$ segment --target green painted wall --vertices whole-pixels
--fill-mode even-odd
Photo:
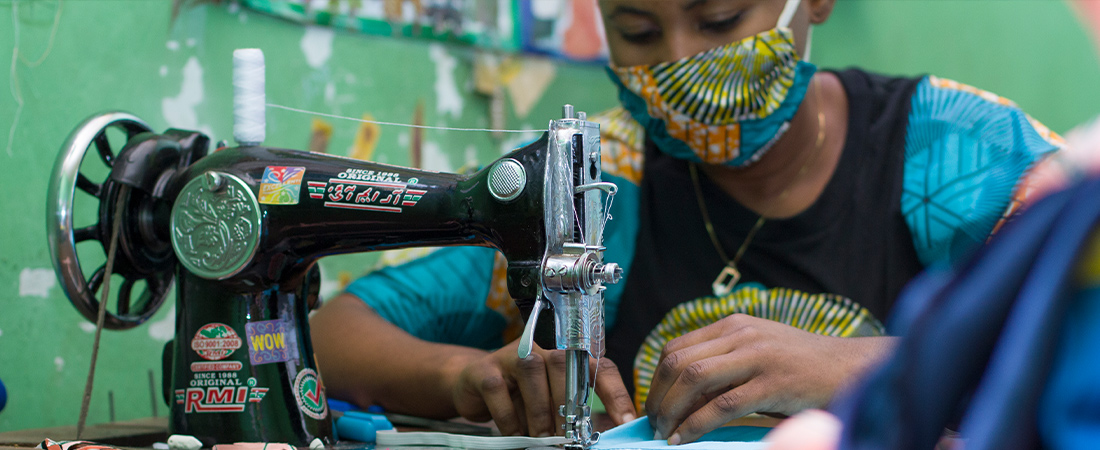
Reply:
[[[52,275],[44,228],[46,184],[61,142],[80,120],[100,110],[121,109],[137,114],[158,130],[173,126],[203,130],[222,140],[231,137],[230,55],[234,48],[259,47],[266,51],[269,102],[349,116],[367,113],[382,121],[410,122],[417,101],[424,102],[426,124],[468,127],[488,126],[486,98],[470,93],[473,54],[466,49],[419,42],[336,33],[329,46],[325,33],[246,11],[210,6],[185,11],[173,26],[169,21],[170,8],[168,0],[64,0],[53,46],[49,46],[57,0],[0,1],[0,57],[8,68],[17,43],[24,60],[16,59],[13,78],[8,70],[0,71],[0,83],[12,91],[0,93],[0,172],[7,195],[1,197],[0,275],[0,378],[9,390],[9,404],[0,414],[0,431],[75,423],[93,336],[86,321],[75,312],[55,285],[40,292]],[[832,20],[817,31],[813,59],[828,68],[856,65],[894,74],[933,73],[992,90],[1012,99],[1059,132],[1100,113],[1100,64],[1087,36],[1068,8],[1059,1],[840,0]],[[171,302],[150,323],[126,332],[105,332],[90,422],[105,422],[108,417],[107,392],[114,392],[117,420],[151,416],[147,371],[153,370],[159,384],[161,347],[172,331]],[[527,118],[518,118],[508,107],[508,128],[542,128],[565,102],[593,112],[616,104],[614,93],[599,67],[559,65],[553,81]],[[500,143],[483,133],[425,132],[425,166],[442,169],[489,161],[526,137],[513,136]],[[268,145],[304,149],[310,139],[310,118],[286,111],[268,111]],[[397,164],[408,164],[409,131],[383,126],[375,159]],[[373,257],[360,255],[322,260],[327,286],[337,286],[340,272],[357,275],[372,264]],[[329,152],[345,155],[358,128],[354,122],[330,121],[335,128]],[[307,48],[331,49],[331,56],[310,62],[303,51],[303,40]],[[49,48],[49,54],[38,66],[31,65]]]

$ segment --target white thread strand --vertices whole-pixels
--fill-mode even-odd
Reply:
[[[451,131],[497,132],[504,133],[539,133],[547,131],[546,129],[521,129],[515,130],[499,129],[466,128],[444,127],[430,126],[368,120],[358,118],[342,116],[312,111],[290,107],[271,103],[266,103],[267,107],[279,109],[306,114],[345,120],[382,125],[397,126],[411,128],[427,129]]]
[[[260,144],[264,141],[266,124],[265,120],[266,106],[265,85],[265,68],[263,51],[259,49],[236,49],[233,54],[234,117],[234,139],[243,146]]]

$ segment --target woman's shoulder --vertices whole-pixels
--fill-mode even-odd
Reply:
[[[1062,138],[1041,123],[1025,113],[1012,101],[987,91],[941,77],[926,76],[920,78],[911,98],[905,137],[905,166],[901,208],[911,229],[918,254],[924,264],[961,257],[968,248],[982,243],[1026,201],[1028,174],[1038,163],[1064,145]]]

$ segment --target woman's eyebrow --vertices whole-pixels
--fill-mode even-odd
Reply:
[[[689,11],[694,8],[701,6],[707,3],[710,0],[694,0],[689,3],[683,6],[682,9],[685,11]]]
[[[655,13],[631,6],[623,5],[617,5],[607,16],[608,20],[624,15],[629,15],[642,16],[648,18],[656,18]],[[707,0],[700,0],[705,1]]]

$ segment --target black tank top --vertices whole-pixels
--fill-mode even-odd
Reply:
[[[798,216],[782,220],[768,220],[759,231],[738,264],[744,282],[757,282],[769,288],[792,288],[811,294],[830,293],[847,297],[868,309],[880,321],[888,314],[903,285],[922,269],[900,208],[904,166],[905,140],[911,98],[921,78],[888,78],[856,70],[837,72],[849,98],[849,122],[846,141],[835,173],[816,202]],[[633,361],[642,341],[670,310],[680,303],[711,295],[711,283],[725,265],[705,231],[686,161],[666,155],[648,143],[641,187],[640,219],[635,252],[614,324],[607,335],[607,355],[617,364],[629,389],[633,392]],[[700,185],[714,228],[727,255],[732,257],[759,216],[732,199],[700,171]]]

